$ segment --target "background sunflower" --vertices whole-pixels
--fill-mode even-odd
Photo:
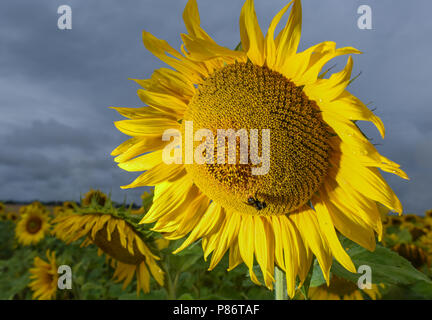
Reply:
[[[15,231],[18,242],[24,245],[28,245],[35,244],[42,240],[49,231],[50,229],[50,218],[42,206],[36,205],[31,204],[31,205],[24,207],[20,210],[21,214],[17,223]]]
[[[150,275],[154,278],[159,285],[163,286],[164,282],[163,277],[164,273],[157,263],[159,257],[154,254],[151,249],[153,239],[143,230],[134,223],[132,218],[127,217],[127,212],[122,212],[117,210],[108,203],[104,201],[105,208],[98,205],[91,207],[86,207],[81,211],[76,213],[58,217],[54,220],[55,226],[53,232],[58,238],[70,243],[84,237],[86,237],[81,246],[86,246],[90,244],[95,244],[98,248],[98,255],[105,253],[111,266],[115,269],[113,277],[116,281],[123,282],[123,288],[124,290],[136,274],[137,280],[137,295],[141,289],[145,293],[150,292]]]
[[[34,267],[30,269],[30,279],[32,279],[29,285],[33,292],[33,299],[44,300],[50,300],[55,298],[58,284],[57,285],[58,277],[57,269],[58,267],[56,261],[55,252],[50,252],[48,249],[46,252],[46,257],[48,261],[42,259],[38,256],[34,258]]]

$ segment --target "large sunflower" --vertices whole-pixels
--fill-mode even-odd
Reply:
[[[30,278],[32,281],[29,285],[33,292],[33,299],[46,300],[50,300],[55,298],[57,290],[58,282],[58,269],[55,256],[55,252],[51,252],[47,249],[46,255],[48,262],[42,259],[38,256],[34,258],[34,267],[30,269]]]
[[[119,214],[113,214],[101,211],[99,212],[91,212],[77,213],[59,217],[54,220],[56,224],[53,231],[56,236],[68,243],[75,241],[83,237],[87,237],[83,243],[84,246],[94,243],[98,248],[98,255],[105,253],[111,265],[115,270],[113,277],[118,282],[123,281],[123,290],[132,280],[135,273],[137,277],[137,295],[141,289],[145,293],[150,292],[150,273],[161,286],[164,284],[163,276],[164,274],[156,261],[160,259],[152,252],[147,244],[143,240],[145,237],[145,233],[140,231],[131,220]]]
[[[247,0],[242,9],[240,17],[241,46],[235,51],[220,46],[201,28],[196,0],[189,0],[183,16],[188,34],[181,34],[183,43],[181,53],[144,30],[142,39],[147,50],[176,70],[164,68],[155,71],[150,79],[135,81],[144,88],[137,91],[146,106],[141,108],[114,108],[129,120],[115,122],[116,128],[132,137],[112,152],[120,167],[129,171],[146,171],[125,188],[156,186],[153,204],[141,223],[156,223],[153,230],[163,233],[169,240],[189,236],[176,253],[201,238],[205,259],[211,254],[210,269],[214,268],[229,248],[229,271],[243,262],[248,266],[252,281],[259,283],[253,269],[254,257],[261,268],[266,287],[273,288],[275,264],[286,272],[288,294],[293,297],[297,275],[301,283],[305,280],[314,253],[328,282],[333,255],[348,270],[355,272],[355,266],[339,242],[336,230],[370,250],[375,248],[375,231],[381,239],[382,225],[377,202],[397,212],[402,213],[402,205],[380,174],[378,168],[408,178],[397,164],[382,156],[357,127],[355,120],[372,121],[384,137],[384,124],[361,101],[346,90],[354,61],[349,57],[345,69],[326,78],[320,72],[329,60],[337,56],[361,53],[352,47],[337,48],[334,42],[324,42],[297,53],[301,31],[301,1],[292,1],[274,17],[265,37],[259,27],[252,0]],[[177,136],[170,142],[163,136],[166,129],[177,129],[185,138],[188,121],[193,121],[194,130],[209,129],[215,137],[218,129],[271,130],[269,151],[271,156],[268,174],[254,175],[255,165],[239,162],[238,156],[233,164],[186,163],[190,148]],[[183,155],[173,157],[170,165],[162,160],[167,144],[181,150]],[[277,25],[292,3],[293,7],[287,23],[275,38]],[[202,141],[195,141],[194,148]]]
[[[35,244],[42,240],[49,231],[50,227],[50,223],[48,214],[43,211],[42,212],[40,207],[31,205],[25,207],[22,211],[26,213],[21,214],[17,223],[15,232],[18,242],[25,245]]]

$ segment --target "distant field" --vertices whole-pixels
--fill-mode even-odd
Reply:
[[[20,204],[6,204],[6,212],[14,212],[19,213],[19,208],[23,206],[25,206],[25,203],[24,205]],[[54,206],[50,205],[45,205],[46,208],[52,213]]]

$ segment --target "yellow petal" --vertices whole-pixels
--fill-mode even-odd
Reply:
[[[170,46],[166,41],[158,39],[151,34],[143,30],[143,41],[146,48],[157,57],[181,73],[186,78],[193,83],[199,83],[203,76],[207,76],[206,70],[201,66],[188,60],[184,57],[177,51]]]
[[[241,41],[243,49],[247,54],[250,60],[256,65],[263,66],[265,61],[264,50],[264,37],[260,28],[256,15],[253,0],[246,0],[246,1],[242,8],[240,16],[240,29]]]
[[[317,214],[309,207],[305,205],[298,211],[290,214],[290,219],[293,221],[305,242],[305,243],[312,251],[315,255],[320,265],[327,283],[329,283],[330,275],[330,270],[332,262],[332,255],[325,237],[323,236],[317,220]]]
[[[274,33],[276,28],[282,17],[288,9],[290,5],[291,5],[293,1],[291,1],[280,11],[279,11],[273,19],[269,27],[265,40],[266,63],[268,67],[272,69],[275,67],[277,54],[276,56],[276,46],[274,38]]]
[[[374,115],[372,111],[367,108],[360,100],[348,92],[349,91],[344,91],[339,97],[331,102],[327,103],[321,103],[320,108],[323,112],[327,112],[338,115],[338,116],[347,118],[351,120],[359,120],[370,121],[375,124],[381,135],[383,139],[385,135],[385,129],[383,124],[380,118]]]
[[[344,267],[351,272],[356,273],[356,269],[351,259],[341,245],[334,228],[334,226],[325,197],[321,194],[321,199],[313,198],[312,202],[317,213],[317,218],[321,232],[327,240],[329,246],[333,254],[338,262]]]
[[[277,40],[277,55],[276,66],[283,66],[287,57],[294,55],[297,51],[300,40],[301,33],[302,15],[301,1],[295,0],[293,6],[291,13],[286,26],[280,33]]]
[[[189,34],[198,38],[206,40],[214,43],[210,36],[200,27],[200,18],[199,14],[198,7],[196,0],[189,0],[187,3],[183,13],[183,19],[185,23],[186,28]]]
[[[205,61],[219,57],[227,58],[230,63],[234,62],[236,58],[244,58],[244,53],[240,51],[234,51],[230,49],[220,46],[214,42],[210,42],[206,40],[183,34],[181,36],[184,43],[189,52],[188,56],[191,60],[198,61]]]
[[[170,94],[160,93],[142,89],[138,89],[137,93],[140,99],[145,103],[162,112],[167,113],[176,119],[180,116],[184,114],[185,110],[187,109],[187,105],[185,102]]]
[[[154,186],[167,180],[173,181],[178,179],[185,175],[186,173],[183,165],[179,165],[173,164],[168,165],[164,163],[160,163],[160,164],[147,171],[142,174],[137,178],[130,184],[125,186],[121,186],[122,189],[132,188],[136,187],[145,186]]]
[[[253,271],[254,253],[254,234],[253,230],[255,229],[254,225],[254,221],[251,215],[244,215],[242,218],[242,222],[240,227],[238,239],[239,243],[240,254],[242,258],[249,270],[250,276],[252,281],[260,286],[260,283],[257,278]]]
[[[318,102],[319,106],[322,100],[323,102],[331,101],[339,97],[345,90],[350,80],[353,65],[353,61],[350,55],[344,69],[338,73],[334,73],[329,79],[318,79],[315,83],[307,85],[303,89],[306,94],[309,98]]]
[[[134,159],[127,161],[118,164],[119,167],[127,171],[133,172],[136,171],[144,171],[149,170],[159,164],[162,163],[162,150],[159,150],[154,152],[148,153],[142,156],[134,158]]]
[[[166,118],[154,118],[152,119],[128,120],[123,120],[114,122],[117,129],[127,135],[132,136],[142,136],[155,135],[162,134],[165,130],[170,129],[175,129],[179,127],[178,123],[170,119]]]

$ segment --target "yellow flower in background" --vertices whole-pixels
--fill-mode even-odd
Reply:
[[[107,197],[104,193],[99,190],[96,190],[90,189],[85,195],[81,202],[82,205],[85,206],[89,206],[93,203],[91,202],[94,201],[99,205],[103,207],[105,205],[107,198]]]
[[[425,212],[425,217],[424,217],[429,225],[432,225],[432,210],[429,210]]]
[[[31,203],[32,204],[21,206],[19,209],[19,215],[21,216],[30,211],[37,211],[44,214],[48,215],[49,214],[49,210],[40,202],[39,201],[35,201]]]
[[[125,188],[155,186],[153,204],[141,223],[155,223],[153,230],[172,240],[189,236],[176,253],[201,238],[205,258],[212,254],[209,269],[213,269],[229,249],[229,271],[243,262],[248,266],[252,281],[260,284],[253,270],[255,259],[261,268],[267,288],[273,288],[275,264],[286,273],[288,295],[294,296],[297,276],[303,284],[315,254],[328,284],[330,280],[330,268],[334,257],[348,270],[356,272],[354,264],[338,240],[337,231],[371,251],[375,249],[375,232],[382,238],[382,224],[377,202],[396,212],[402,213],[402,204],[382,177],[378,169],[408,178],[398,165],[380,154],[356,126],[354,120],[372,121],[384,137],[384,124],[361,101],[345,89],[350,82],[353,61],[350,56],[344,69],[326,78],[320,73],[328,61],[341,55],[362,53],[353,47],[336,48],[335,42],[325,41],[299,53],[302,13],[300,0],[292,1],[275,16],[265,36],[259,27],[252,0],[246,0],[240,15],[241,48],[237,52],[220,46],[201,28],[196,0],[189,0],[183,15],[188,34],[181,34],[184,43],[181,54],[165,42],[144,31],[143,40],[147,50],[176,70],[164,68],[155,71],[150,79],[135,81],[143,87],[137,94],[147,106],[140,108],[114,108],[129,120],[115,122],[117,129],[132,137],[111,152],[121,168],[130,171],[146,171]],[[271,129],[270,170],[267,175],[252,175],[253,164],[240,164],[238,157],[235,164],[165,164],[162,160],[163,149],[170,142],[161,140],[165,129],[177,129],[185,136],[185,121],[192,121],[196,129],[206,128],[216,134],[217,129]],[[275,31],[282,17],[292,4],[292,9],[287,24],[276,36]],[[266,206],[258,209],[247,202],[253,196]],[[183,143],[175,142],[184,151]],[[195,141],[194,147],[202,141]]]
[[[147,212],[151,206],[153,197],[153,194],[154,193],[145,191],[141,196],[142,202],[142,203],[141,207],[137,210],[131,210],[131,214],[138,215],[142,215],[146,213],[148,213]]]
[[[406,259],[410,261],[413,266],[418,269],[425,265],[430,268],[431,262],[431,258],[429,254],[419,246],[413,243],[400,243],[395,245],[392,249],[393,250]]]
[[[131,282],[135,273],[137,278],[137,295],[141,289],[145,293],[150,292],[150,273],[158,284],[163,286],[164,281],[163,277],[164,273],[158,265],[156,261],[161,259],[153,253],[145,242],[144,234],[135,229],[132,223],[108,213],[98,212],[92,213],[78,213],[66,216],[57,217],[54,221],[55,225],[53,233],[60,239],[68,243],[75,241],[83,237],[87,237],[82,246],[84,246],[94,243],[98,248],[98,254],[105,253],[111,261],[111,265],[115,270],[113,277],[117,282],[123,281],[123,290]]]
[[[78,205],[74,202],[70,201],[66,201],[64,202],[63,203],[63,207],[67,209],[76,209],[74,208]]]
[[[375,300],[379,299],[381,295],[379,288],[380,286],[373,284],[371,289],[366,289],[360,290],[356,284],[350,281],[339,277],[332,274],[330,286],[324,284],[320,286],[310,288],[308,293],[311,300],[365,300],[362,292],[366,294],[370,299]]]
[[[65,201],[61,206],[57,206],[53,208],[53,216],[56,217],[66,215],[73,214],[76,206],[76,204],[72,202],[68,201]]]
[[[48,262],[44,260],[39,257],[34,257],[34,267],[30,269],[30,279],[32,279],[29,286],[33,292],[32,298],[40,300],[48,300],[55,299],[58,283],[58,268],[55,256],[55,252],[51,252],[47,249],[46,255]]]
[[[8,215],[6,211],[6,207],[4,203],[2,202],[0,202],[0,220],[6,220],[8,219]]]
[[[16,226],[15,231],[16,236],[19,243],[26,245],[35,244],[42,240],[49,231],[50,227],[49,217],[46,212],[41,210],[41,207],[33,205],[29,205],[22,210],[23,214],[21,214]]]
[[[6,216],[7,217],[7,221],[8,220],[15,222],[17,221],[19,217],[17,213],[12,211],[10,212],[8,212]]]

